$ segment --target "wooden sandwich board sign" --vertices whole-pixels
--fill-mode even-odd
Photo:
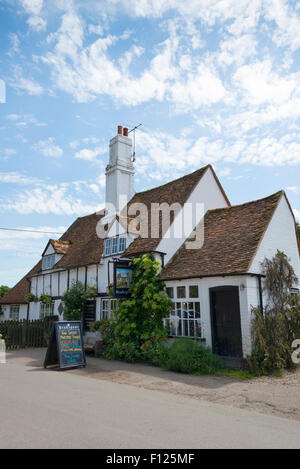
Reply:
[[[86,366],[86,362],[83,338],[82,329],[82,323],[79,321],[55,321],[53,324],[49,343],[44,362],[44,367],[58,364],[60,368],[64,369],[67,368],[71,368],[81,366]]]

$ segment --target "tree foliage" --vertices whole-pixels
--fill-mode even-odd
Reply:
[[[0,298],[4,297],[5,294],[9,292],[7,291],[10,291],[10,287],[3,285],[1,285],[0,288]]]
[[[298,280],[288,258],[283,252],[277,251],[276,255],[271,260],[265,259],[262,264],[263,272],[265,276],[264,288],[269,297],[269,301],[262,312],[260,308],[253,308],[252,335],[253,350],[252,355],[248,360],[251,371],[257,374],[265,374],[286,368],[293,368],[294,365],[291,358],[293,350],[291,346],[293,341],[300,337],[300,300],[299,295],[291,294],[290,289],[298,284]]]
[[[152,333],[163,330],[163,319],[168,316],[170,309],[172,303],[165,292],[163,283],[159,280],[158,275],[160,264],[154,260],[153,256],[145,255],[132,261],[131,298],[119,302],[119,309],[116,318],[116,333],[125,338],[133,341],[138,340],[143,336],[150,336]]]
[[[171,305],[171,301],[165,292],[163,283],[159,280],[158,276],[160,265],[151,255],[143,255],[141,258],[135,258],[132,262],[132,275],[130,287],[131,293],[131,298],[119,300],[118,311],[115,311],[113,318],[109,321],[104,321],[101,327],[101,331],[104,341],[104,354],[107,358],[118,359],[124,359],[128,361],[136,361],[143,358],[155,364],[159,364],[160,342],[166,338],[166,333],[163,323],[163,319],[169,315]]]
[[[296,227],[299,241],[300,243],[300,223],[296,222]]]
[[[64,294],[62,298],[64,305],[64,319],[69,321],[76,320],[81,320],[85,309],[86,303],[89,299],[93,299],[97,294],[95,287],[89,287],[88,286],[86,290],[81,282],[77,282],[73,281],[71,286]]]

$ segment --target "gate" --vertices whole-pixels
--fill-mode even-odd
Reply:
[[[83,317],[83,326],[84,332],[89,331],[90,329],[90,324],[96,320],[96,302],[95,300],[91,300],[86,303],[84,314]]]

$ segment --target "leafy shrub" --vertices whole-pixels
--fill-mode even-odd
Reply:
[[[94,321],[90,323],[90,331],[92,332],[96,332],[100,330],[101,328],[101,322],[99,321]]]
[[[169,315],[171,302],[164,290],[164,284],[159,280],[158,275],[160,268],[159,262],[155,261],[154,257],[149,255],[145,255],[132,261],[132,275],[130,287],[131,295],[129,299],[120,300],[118,310],[115,312],[113,324],[115,328],[115,335],[126,342],[139,342],[144,334],[149,336],[154,333],[156,334],[164,330],[163,319]]]
[[[163,361],[166,359],[167,349],[164,343],[166,336],[164,331],[163,333],[159,333],[153,334],[149,337],[147,335],[143,335],[140,345],[140,356],[141,360],[147,363],[151,364],[155,366],[160,366]]]
[[[162,362],[162,366],[167,369],[184,373],[193,374],[212,374],[216,371],[223,368],[223,364],[221,358],[213,354],[210,349],[207,348],[202,345],[198,345],[197,340],[180,338],[175,340],[164,357]]]
[[[117,359],[122,359],[128,361],[142,361],[158,365],[161,359],[161,342],[166,339],[166,333],[163,324],[163,320],[169,313],[171,302],[164,290],[164,285],[159,279],[157,275],[160,269],[160,264],[151,256],[145,255],[140,258],[134,259],[132,262],[133,269],[130,287],[131,291],[131,298],[118,300],[118,309],[110,320],[105,320],[101,321],[100,330],[103,340],[103,346],[102,353],[106,358]]]
[[[128,362],[133,363],[140,361],[140,355],[139,344],[132,342],[123,342],[117,341],[110,347],[104,349],[103,356],[106,358],[113,360],[123,360]]]
[[[252,324],[252,343],[253,345],[252,354],[247,360],[250,371],[258,375],[268,374],[285,369],[290,369],[295,366],[291,359],[293,350],[291,346],[293,341],[300,337],[300,306],[299,295],[290,295],[290,289],[297,283],[297,279],[287,257],[283,252],[277,251],[277,254],[270,260],[266,259],[262,264],[265,280],[264,289],[268,293],[269,301],[262,312],[260,308],[252,308],[253,317]]]
[[[85,289],[83,283],[73,281],[71,286],[64,294],[62,298],[64,305],[64,319],[69,321],[78,320],[82,319],[85,307],[87,301],[96,297],[97,293],[96,289],[93,287],[88,287]]]

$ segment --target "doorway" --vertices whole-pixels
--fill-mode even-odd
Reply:
[[[219,287],[210,288],[210,303],[211,315],[212,337],[213,352],[223,357],[243,359],[242,345],[241,320],[240,314],[239,287],[235,286],[223,286]]]

